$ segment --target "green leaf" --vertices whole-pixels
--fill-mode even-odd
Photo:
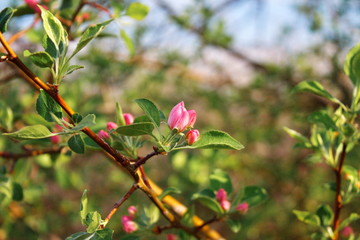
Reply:
[[[360,219],[360,215],[356,213],[351,213],[349,217],[348,217],[342,221],[339,227],[339,231],[343,229],[343,228],[347,226],[351,223]]]
[[[145,5],[137,2],[130,4],[126,11],[126,15],[127,15],[132,18],[136,20],[140,20],[144,19],[147,15],[149,11],[149,10],[148,6]]]
[[[93,126],[97,123],[95,122],[96,116],[93,114],[88,114],[74,127],[69,131],[71,132],[75,132],[80,131],[84,128]]]
[[[346,59],[344,65],[344,70],[345,74],[349,77],[355,86],[357,86],[359,85],[360,75],[360,44],[358,44],[349,51],[346,57]]]
[[[96,24],[98,25],[88,27],[84,32],[81,37],[75,49],[70,58],[71,58],[87,45],[90,41],[98,36],[109,23],[113,21],[112,19],[99,24]]]
[[[123,115],[122,109],[119,103],[117,101],[116,104],[116,113],[117,121],[119,125],[119,126],[123,126],[126,125]]]
[[[85,144],[87,148],[93,149],[96,150],[100,150],[101,148],[94,140],[87,136],[85,136],[84,139]]]
[[[158,208],[154,205],[150,205],[149,207],[145,207],[144,210],[145,215],[147,219],[147,225],[151,225],[155,223],[159,220],[160,214],[160,212]]]
[[[248,186],[244,188],[244,191],[243,196],[241,202],[245,202],[249,204],[249,207],[252,207],[264,202],[268,197],[268,195],[265,189],[257,186]]]
[[[82,121],[83,118],[82,115],[76,112],[76,114],[75,112],[72,116],[72,120],[73,120],[75,124],[77,124]]]
[[[22,201],[23,199],[23,189],[21,185],[15,182],[13,182],[12,187],[13,188],[12,199],[15,201]]]
[[[85,145],[84,141],[81,136],[80,134],[75,134],[77,135],[73,135],[68,141],[68,145],[70,149],[76,153],[81,154],[85,153]]]
[[[46,120],[50,122],[53,122],[54,120],[50,113],[53,113],[57,118],[62,118],[62,109],[60,105],[49,95],[43,90],[40,90],[40,93],[37,100],[36,105],[36,109],[39,115],[40,115]]]
[[[113,234],[114,231],[108,228],[104,228],[106,229],[97,230],[95,234],[95,238],[92,239],[96,240],[112,240]]]
[[[193,218],[195,214],[195,208],[193,204],[192,206],[188,208],[188,209],[182,217],[181,220],[181,224],[185,225],[186,226],[190,227],[194,226]]]
[[[326,129],[338,130],[338,128],[332,118],[329,116],[327,112],[323,111],[319,111],[312,113],[309,117],[309,121],[313,123],[320,123],[324,125]]]
[[[301,143],[303,143],[305,147],[311,147],[311,144],[308,138],[307,138],[300,133],[292,129],[286,128],[288,127],[283,127],[284,131],[286,131],[289,136],[297,140]]]
[[[66,34],[64,29],[61,23],[50,11],[46,10],[40,6],[39,7],[41,10],[41,15],[43,22],[43,26],[45,31],[47,35],[51,40],[54,44],[57,50],[61,49],[60,48],[60,43],[61,41],[65,41],[65,36]]]
[[[85,225],[85,222],[86,216],[88,212],[88,201],[87,194],[88,190],[86,188],[83,193],[81,198],[80,211],[80,215],[82,224]]]
[[[30,51],[26,50],[24,52],[24,56],[27,57],[29,57],[32,62],[39,67],[44,68],[52,68],[54,62],[52,58],[48,53],[43,51],[31,53]]]
[[[27,126],[15,132],[11,133],[5,133],[1,134],[4,135],[17,139],[21,140],[32,139],[39,139],[46,138],[59,134],[53,133],[51,133],[48,129],[48,128],[42,125],[35,125],[31,126]]]
[[[232,149],[239,150],[243,148],[244,148],[244,146],[228,134],[225,132],[220,131],[216,130],[210,130],[210,131],[203,133],[200,134],[200,138],[192,145],[188,147],[190,148],[205,149]]]
[[[210,176],[210,186],[213,191],[216,191],[222,188],[229,194],[231,194],[233,190],[231,180],[228,174],[224,171],[220,169],[215,169],[213,173]]]
[[[315,81],[302,81],[294,87],[293,92],[297,92],[302,91],[310,92],[323,97],[333,102],[338,104],[344,108],[345,110],[346,108],[338,99],[334,97],[328,92],[324,89],[324,88],[319,82]]]
[[[230,219],[225,222],[229,225],[230,229],[235,233],[238,233],[241,229],[241,220],[232,220]]]
[[[222,213],[224,212],[219,203],[216,201],[214,192],[212,190],[208,189],[205,189],[201,191],[192,195],[192,200],[197,200],[203,205],[218,213]]]
[[[84,68],[84,66],[80,65],[72,65],[70,66],[69,66],[65,75],[68,75],[72,73],[77,70]]]
[[[305,211],[295,210],[293,210],[294,215],[295,214],[299,221],[303,222],[310,225],[316,226],[320,226],[320,219],[316,214]]]
[[[181,192],[180,190],[174,187],[170,187],[163,190],[163,191],[158,197],[160,200],[164,198],[165,196],[175,194],[180,194]]]
[[[150,118],[146,115],[143,115],[135,118],[133,123],[139,123],[148,122],[152,122]]]
[[[16,10],[13,9],[9,7],[8,7],[4,9],[0,12],[0,32],[5,33],[7,31],[7,27],[8,23],[12,17],[14,13]]]
[[[160,115],[159,110],[154,103],[147,99],[136,99],[135,101],[139,106],[151,120],[156,126],[160,126]]]
[[[45,52],[46,52],[53,58],[58,58],[59,51],[55,45],[50,38],[46,35],[45,34],[42,42],[42,46],[43,45]]]
[[[94,235],[95,235],[95,233],[79,232],[74,234],[73,234],[70,236],[65,239],[67,240],[91,240]]]
[[[134,45],[132,40],[123,29],[122,31],[121,29],[120,34],[120,35],[126,46],[129,51],[130,55],[130,57],[134,56],[135,52],[135,50]]]
[[[87,227],[87,231],[88,233],[92,233],[96,231],[100,225],[101,221],[101,216],[98,212],[94,211],[96,212],[91,212],[87,213],[85,220],[85,223]]]
[[[319,218],[321,223],[321,226],[328,226],[332,224],[333,214],[332,210],[330,206],[326,204],[323,204],[317,209],[316,214]]]
[[[11,130],[12,129],[13,117],[13,113],[10,107],[8,107],[6,103],[2,101],[0,101],[0,126],[7,130]]]
[[[122,135],[129,136],[149,135],[152,135],[152,132],[154,128],[154,124],[153,123],[145,122],[143,123],[136,123],[129,125],[121,126],[116,129],[116,133],[117,132]]]

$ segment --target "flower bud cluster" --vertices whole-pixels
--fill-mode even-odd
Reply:
[[[128,208],[128,212],[129,214],[127,217],[126,215],[121,218],[123,228],[126,233],[131,233],[137,230],[138,228],[138,227],[137,223],[133,221],[137,212],[137,208],[135,206],[131,206]]]
[[[108,122],[106,126],[107,131],[101,130],[98,132],[98,136],[104,140],[110,138],[109,132],[112,130],[117,128],[119,126],[116,123],[112,122]],[[123,116],[124,120],[126,125],[129,125],[133,123],[134,122],[134,118],[132,114],[128,113],[124,113]]]
[[[183,101],[179,103],[170,111],[170,112],[168,120],[168,124],[171,130],[176,129],[178,133],[180,133],[188,129],[194,128],[193,127],[196,121],[197,116],[195,110],[188,110],[186,109]],[[195,129],[192,129],[186,133],[185,137],[189,145],[193,145],[192,144],[197,141],[200,135],[199,131]]]
[[[230,210],[231,204],[228,200],[227,197],[227,193],[225,189],[221,188],[216,193],[216,198],[220,205],[224,211],[228,211]],[[249,207],[248,203],[244,202],[242,203],[240,203],[237,207],[236,205],[236,209],[239,213],[244,214],[248,211],[248,207]]]

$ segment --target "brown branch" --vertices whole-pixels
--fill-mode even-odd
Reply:
[[[154,147],[154,152],[151,153],[142,158],[141,158],[134,163],[136,164],[133,164],[133,168],[136,170],[139,167],[147,162],[147,160],[148,160],[154,156],[161,154],[162,153],[157,151],[158,149]]]
[[[334,168],[335,173],[336,177],[336,191],[334,207],[334,211],[333,228],[334,235],[333,240],[338,240],[339,238],[338,228],[340,224],[340,212],[343,205],[342,200],[341,193],[341,189],[342,171],[344,163],[346,156],[346,152],[347,144],[345,143],[344,142],[342,151],[340,156],[340,160],[338,166]]]
[[[200,225],[195,227],[194,230],[196,232],[200,230],[204,227],[211,224],[212,223],[219,221],[221,221],[224,219],[220,218],[216,217],[218,216],[214,216],[214,217],[204,222]]]
[[[70,21],[67,24],[66,30],[70,36],[70,30],[72,26],[75,21],[77,16],[80,12],[82,8],[86,5],[86,1],[85,0],[81,0],[78,6],[74,12],[72,16]]]
[[[193,233],[192,229],[182,226],[172,213],[165,207],[162,201],[158,197],[162,190],[158,186],[154,185],[150,188],[145,183],[142,178],[139,178],[140,172],[134,169],[129,159],[122,155],[100,138],[91,130],[88,127],[81,130],[98,144],[115,164],[124,167],[137,183],[137,185],[150,199],[157,207],[165,218],[175,227],[180,228],[198,238],[200,233]],[[15,64],[19,70],[25,74],[35,85],[41,88],[53,98],[71,118],[75,111],[71,109],[63,99],[59,96],[57,86],[46,84],[29,69],[24,64],[17,56],[3,36],[0,31],[0,42],[8,53],[8,60]],[[173,198],[167,198],[166,202],[176,213],[187,208]],[[205,226],[200,234],[207,235],[210,239],[223,239],[217,232]],[[198,217],[194,217],[194,221],[195,225],[199,225],[204,222]],[[152,189],[154,187],[158,188],[156,192]],[[184,215],[183,211],[179,216]]]
[[[63,148],[64,147],[59,147],[61,148],[40,149],[29,150],[23,153],[19,153],[5,152],[7,151],[0,152],[0,157],[8,159],[16,159],[30,157],[36,156],[44,154],[51,154],[60,153]]]
[[[134,183],[127,193],[117,202],[114,205],[112,209],[109,213],[104,220],[104,222],[100,227],[101,229],[105,228],[105,227],[115,213],[118,209],[133,193],[138,187],[136,183]]]

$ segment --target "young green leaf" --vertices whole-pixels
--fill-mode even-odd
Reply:
[[[249,204],[249,207],[252,207],[257,205],[265,201],[268,197],[268,195],[265,189],[257,186],[248,186],[244,188],[244,191],[243,196],[241,202],[245,202]]]
[[[139,123],[148,122],[152,122],[150,118],[146,115],[142,115],[140,116],[139,116],[135,118],[133,123]]]
[[[208,189],[205,189],[201,191],[192,195],[192,200],[197,200],[203,205],[218,213],[222,213],[224,212],[219,203],[216,201],[214,192],[212,190]]]
[[[103,228],[105,229],[97,230],[95,233],[95,239],[93,240],[112,240],[113,234],[114,231],[108,228]]]
[[[81,198],[80,211],[80,215],[82,224],[85,225],[85,222],[86,216],[88,212],[88,201],[87,194],[88,190],[86,188],[83,193]]]
[[[338,128],[335,123],[333,119],[331,118],[327,112],[323,111],[316,111],[318,112],[313,112],[308,118],[310,122],[315,123],[319,123],[324,125],[326,129],[331,129],[337,131],[338,129]]]
[[[313,93],[319,96],[321,96],[333,102],[338,104],[344,108],[345,110],[346,108],[338,99],[334,97],[328,92],[324,89],[324,88],[319,82],[315,81],[302,81],[293,88],[293,92],[295,92],[304,91]]]
[[[215,169],[213,173],[210,176],[210,186],[212,190],[216,191],[222,188],[229,194],[231,194],[233,190],[231,180],[228,174],[224,171],[220,169]]]
[[[0,101],[0,126],[7,130],[11,130],[12,128],[13,117],[13,113],[10,107],[8,107],[6,103],[2,101]]]
[[[117,132],[122,135],[129,136],[130,136],[151,135],[154,128],[154,124],[149,122],[146,122],[142,123],[136,123],[129,125],[121,126],[116,129],[116,133]]]
[[[210,130],[210,131],[203,133],[200,134],[200,138],[192,145],[188,148],[209,149],[232,149],[239,150],[243,148],[244,148],[244,146],[228,134],[224,132],[216,130]]]
[[[158,196],[158,197],[161,201],[165,196],[175,194],[180,194],[181,192],[180,190],[174,187],[171,187],[164,189],[162,193]]]
[[[136,99],[135,101],[139,106],[151,120],[156,126],[160,126],[160,114],[158,109],[154,103],[147,99]]]
[[[289,136],[297,140],[302,143],[303,143],[307,146],[311,147],[311,144],[308,138],[307,138],[298,132],[292,129],[290,129],[286,127],[282,128],[286,131]]]
[[[92,233],[96,231],[100,225],[101,221],[101,216],[98,212],[94,211],[96,212],[91,212],[87,213],[85,220],[85,223],[87,227],[87,231],[88,233]]]
[[[354,86],[358,86],[360,81],[360,44],[358,44],[349,51],[346,57],[346,59],[344,65],[344,71],[346,75],[350,78],[354,85]]]
[[[317,209],[316,214],[319,218],[320,220],[321,226],[328,226],[332,224],[333,217],[333,213],[331,207],[329,205],[323,204],[325,205],[322,205]]]
[[[305,211],[295,210],[293,210],[294,215],[295,214],[299,221],[303,222],[310,225],[316,226],[320,226],[320,221],[319,217],[316,214]]]
[[[69,59],[70,59],[88,44],[92,39],[96,38],[109,23],[113,21],[112,19],[109,20],[104,22],[96,25],[95,26],[91,26],[85,30],[85,31],[82,35],[76,47],[76,48]]]
[[[132,18],[136,20],[140,20],[144,19],[147,15],[149,11],[149,10],[148,6],[145,5],[137,2],[130,4],[126,11],[126,15],[127,15]]]
[[[118,122],[119,126],[123,126],[126,125],[123,115],[122,109],[119,103],[117,101],[116,104],[116,112],[117,124]]]
[[[75,124],[77,124],[82,121],[83,118],[82,115],[76,112],[76,114],[75,112],[72,116],[72,120],[73,120]]]
[[[41,17],[43,21],[43,26],[45,31],[47,35],[51,40],[54,44],[56,49],[60,51],[60,42],[65,40],[65,34],[66,36],[65,30],[62,25],[60,21],[49,11],[40,6],[39,7],[41,10]]]
[[[49,95],[43,90],[40,90],[40,93],[37,100],[36,105],[36,109],[39,115],[40,115],[46,120],[50,122],[54,121],[53,117],[51,115],[52,112],[56,117],[61,118],[62,118],[62,109],[60,105]]]
[[[123,29],[122,31],[121,29],[120,34],[120,35],[126,46],[129,51],[130,55],[130,57],[134,56],[135,52],[135,50],[134,45],[132,40]]]
[[[46,52],[40,51],[42,52],[37,52],[31,53],[30,51],[26,50],[24,52],[24,56],[27,57],[29,57],[32,62],[39,67],[44,68],[52,68],[54,62],[51,56]]]
[[[88,114],[74,127],[69,131],[71,132],[75,132],[80,131],[84,128],[94,126],[96,124],[95,121],[96,116],[93,114]]]
[[[46,127],[42,125],[34,125],[32,126],[27,126],[15,132],[9,133],[5,133],[1,134],[4,135],[17,139],[21,140],[32,139],[38,139],[47,138],[58,134],[50,132],[47,127]]]
[[[229,225],[229,226],[231,230],[235,233],[239,232],[241,229],[241,220],[232,220],[230,219],[225,222]]]
[[[73,234],[66,238],[65,240],[92,240],[95,235],[95,233],[79,232],[74,234]]]
[[[74,151],[76,153],[81,154],[85,153],[85,145],[84,141],[81,136],[80,134],[75,134],[77,135],[73,135],[68,141],[68,145],[72,151]]]
[[[80,65],[72,65],[70,66],[69,66],[65,75],[68,75],[72,73],[77,70],[84,68],[84,66]]]
[[[4,9],[0,12],[0,32],[5,33],[7,31],[7,27],[8,23],[12,17],[14,13],[16,10],[13,9],[9,7],[8,7]]]

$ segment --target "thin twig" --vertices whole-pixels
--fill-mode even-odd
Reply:
[[[162,153],[158,152],[156,148],[154,148],[154,152],[151,153],[142,158],[141,158],[132,165],[135,170],[140,166],[146,163],[147,161],[148,160],[154,156],[161,154]]]
[[[334,211],[333,228],[334,235],[333,240],[338,240],[339,236],[338,229],[340,222],[340,212],[343,205],[342,200],[341,193],[341,189],[342,171],[344,163],[346,156],[346,152],[347,144],[345,143],[344,142],[342,151],[340,156],[340,160],[338,166],[334,168],[335,173],[336,177],[336,191],[334,207]]]
[[[27,151],[23,153],[19,153],[5,152],[7,151],[0,152],[0,157],[8,159],[16,159],[30,157],[36,156],[44,154],[51,154],[60,153],[63,148],[64,147],[57,147],[59,148],[41,149],[35,149]]]
[[[99,227],[101,228],[105,228],[105,227],[112,217],[116,212],[121,205],[132,195],[134,191],[138,189],[138,185],[135,183],[134,183],[127,193],[117,202],[114,205],[112,209],[109,213],[104,220],[104,223]]]
[[[210,224],[218,221],[222,221],[222,218],[217,218],[219,217],[215,216],[214,217],[206,221],[202,224],[198,226],[194,227],[194,231],[196,232],[200,230],[204,227]]]

